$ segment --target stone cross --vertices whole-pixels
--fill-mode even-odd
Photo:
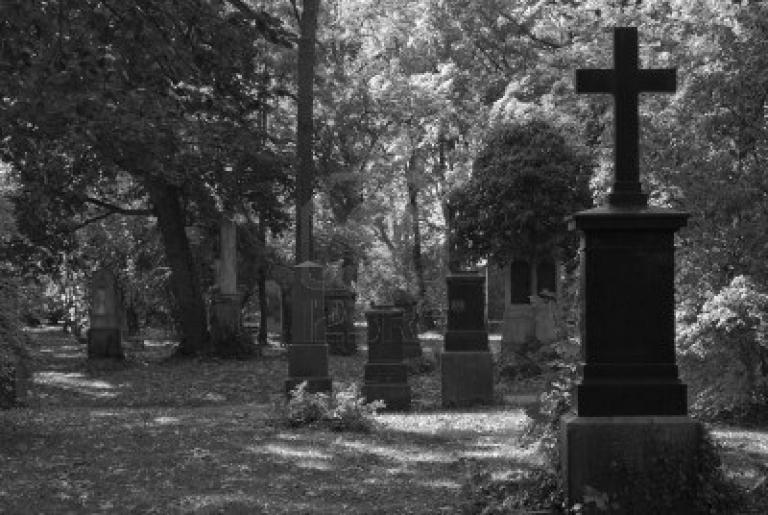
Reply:
[[[613,189],[608,202],[613,205],[646,205],[648,196],[641,192],[639,179],[638,126],[638,95],[643,92],[674,92],[676,88],[676,69],[638,69],[638,39],[636,27],[616,27],[614,31],[614,69],[580,69],[576,71],[576,92],[581,93],[611,93],[614,97],[615,147],[614,153],[615,171]]]

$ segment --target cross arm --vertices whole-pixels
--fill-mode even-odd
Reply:
[[[577,69],[575,77],[575,88],[577,93],[613,93],[614,87],[614,71],[610,69]]]

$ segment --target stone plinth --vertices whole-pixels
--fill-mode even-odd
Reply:
[[[580,416],[686,415],[686,386],[679,380],[674,341],[674,233],[685,224],[688,214],[668,209],[602,207],[578,213],[574,216],[577,228],[582,229],[581,260],[582,314],[583,378],[577,389],[577,409]]]
[[[368,326],[367,334],[368,346],[368,362],[365,366],[364,379],[362,393],[368,403],[377,400],[383,400],[386,404],[385,410],[394,411],[404,411],[410,409],[411,399],[411,391],[407,379],[407,368],[403,362],[402,323],[403,314],[402,310],[391,306],[376,306],[365,313]]]
[[[340,288],[325,291],[326,335],[326,340],[331,354],[338,355],[353,355],[357,349],[354,325],[354,310],[356,295],[352,290]]]
[[[448,306],[447,329],[445,335],[445,348],[441,357],[442,407],[456,407],[480,404],[489,404],[493,402],[493,364],[488,342],[488,335],[485,323],[485,309],[484,276],[472,271],[448,275],[447,280]]]
[[[115,279],[112,273],[105,269],[95,271],[90,290],[90,326],[87,337],[87,352],[89,358],[106,358],[123,359],[124,355],[121,343],[121,302]]]
[[[288,345],[289,375],[285,385],[287,393],[301,383],[307,381],[307,392],[330,392],[332,384],[328,371],[328,347],[325,340],[325,322],[322,266],[312,262],[305,262],[294,267],[294,281],[291,296],[292,315],[291,322],[291,344]]]
[[[689,513],[691,495],[696,495],[695,479],[698,451],[702,442],[703,426],[685,416],[656,417],[652,416],[626,417],[571,417],[564,417],[561,423],[562,466],[568,472],[565,478],[565,491],[570,503],[585,503],[584,513]],[[595,495],[607,494],[610,509],[600,511],[594,503],[585,502]]]
[[[396,298],[394,302],[395,307],[400,308],[403,312],[403,322],[402,326],[403,338],[403,353],[405,358],[413,358],[422,356],[422,350],[418,336],[418,324],[417,301],[402,295],[400,298]]]

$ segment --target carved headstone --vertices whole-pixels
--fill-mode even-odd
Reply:
[[[356,296],[355,292],[345,288],[335,288],[325,291],[326,335],[326,339],[330,354],[337,355],[353,355],[357,349],[354,322],[354,309]]]
[[[307,392],[331,392],[332,382],[328,372],[328,348],[325,334],[326,324],[324,308],[324,289],[322,267],[318,264],[308,261],[294,266],[294,281],[291,294],[292,313],[291,318],[291,342],[288,346],[289,377],[286,381],[286,394],[302,382],[307,381]]]
[[[107,269],[99,269],[93,275],[90,288],[90,327],[88,331],[88,358],[111,358],[122,359],[124,355],[121,342],[121,317],[122,307],[119,292],[114,275]]]
[[[418,313],[417,311],[418,301],[405,291],[399,289],[393,296],[393,305],[403,311],[402,333],[403,335],[403,353],[405,358],[414,358],[422,355],[422,350],[419,339],[418,332]]]
[[[476,272],[453,273],[447,277],[448,310],[447,329],[445,335],[445,349],[441,357],[442,403],[444,407],[468,406],[476,404],[488,404],[493,402],[493,367],[485,321],[485,307],[484,276]]]
[[[383,400],[386,404],[385,410],[401,411],[410,409],[411,397],[411,391],[407,379],[407,368],[403,361],[403,348],[402,333],[403,311],[393,306],[384,305],[373,307],[365,313],[368,326],[368,362],[365,366],[364,381],[362,391],[367,403],[376,400]]]

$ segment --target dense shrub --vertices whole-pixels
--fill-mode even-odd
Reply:
[[[336,431],[350,431],[367,432],[373,429],[375,424],[374,415],[385,406],[384,402],[379,400],[368,403],[363,398],[357,385],[353,383],[330,395],[322,392],[307,392],[307,382],[303,381],[290,392],[290,398],[287,406],[286,419],[289,425],[295,427],[307,425],[325,425]]]
[[[27,350],[27,337],[23,332],[18,307],[18,288],[16,282],[6,277],[0,277],[0,408],[7,408],[16,404],[24,398],[29,373],[28,366],[29,356]]]
[[[678,339],[678,347],[684,378],[691,389],[691,412],[700,418],[711,420],[718,419],[728,419],[732,421],[768,421],[768,413],[764,408],[768,399],[768,297],[748,277],[739,276],[704,303],[695,321],[687,327],[681,328]]]

